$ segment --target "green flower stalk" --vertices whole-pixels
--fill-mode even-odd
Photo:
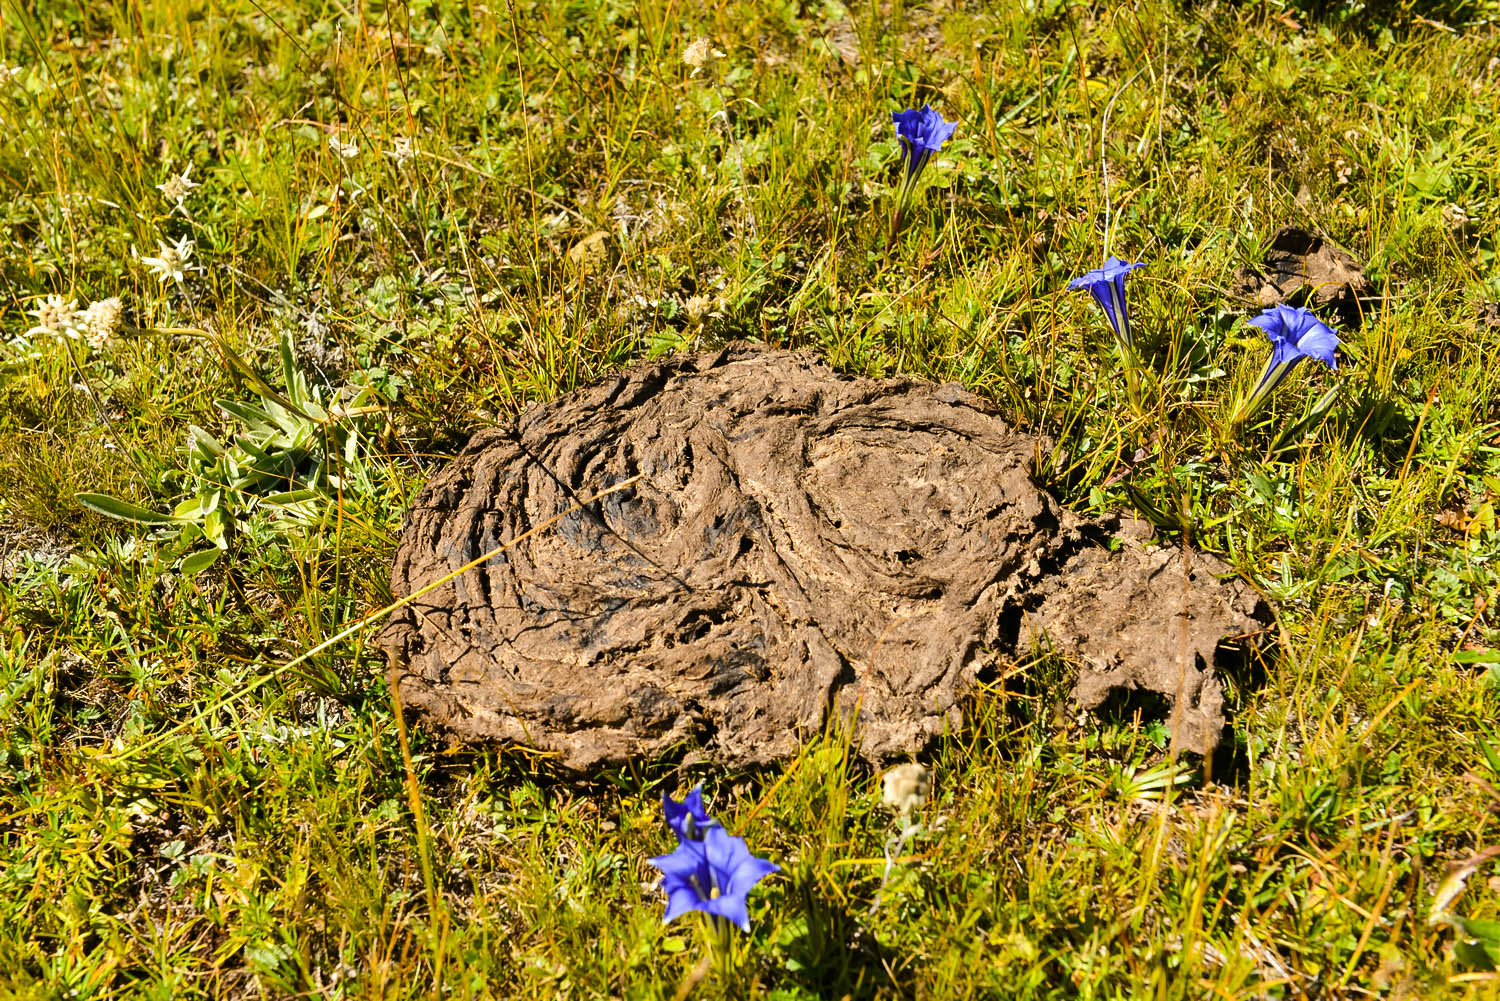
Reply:
[[[1336,371],[1338,366],[1335,351],[1340,343],[1337,332],[1305,308],[1276,305],[1247,322],[1265,332],[1273,347],[1272,356],[1251,394],[1237,410],[1230,424],[1236,428],[1243,426],[1268,399],[1276,388],[1303,359],[1312,358]]]
[[[1146,265],[1142,262],[1129,262],[1110,255],[1102,266],[1068,282],[1069,289],[1088,291],[1103,310],[1120,346],[1129,395],[1133,406],[1140,406],[1133,337],[1126,299],[1125,279],[1133,271]]]

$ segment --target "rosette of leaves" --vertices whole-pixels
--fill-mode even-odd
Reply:
[[[283,336],[279,347],[284,391],[274,390],[224,343],[219,343],[231,365],[256,390],[256,403],[219,400],[215,405],[238,427],[224,442],[197,425],[189,425],[188,443],[183,447],[185,496],[166,514],[104,494],[78,493],[79,503],[106,516],[159,529],[181,561],[182,571],[195,574],[212,565],[237,533],[262,543],[291,534],[319,521],[331,501],[372,495],[378,489],[365,454],[364,416],[379,410],[368,387],[355,390],[345,402],[324,401],[323,395],[296,366],[289,336]]]

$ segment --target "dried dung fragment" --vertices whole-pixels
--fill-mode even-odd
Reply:
[[[1191,576],[1182,576],[1182,555],[1123,538],[1111,550],[1105,529],[1064,509],[1035,485],[1030,472],[1049,444],[1010,429],[986,402],[953,385],[840,376],[809,357],[736,344],[721,351],[634,366],[616,377],[528,411],[511,427],[484,432],[430,482],[416,503],[396,555],[391,584],[398,597],[411,594],[611,485],[639,475],[639,481],[557,521],[398,611],[380,638],[405,701],[432,728],[458,741],[513,743],[543,749],[578,771],[656,754],[689,740],[726,765],[760,764],[789,756],[833,714],[858,715],[861,754],[875,763],[912,752],[959,723],[959,707],[991,662],[986,651],[1025,655],[1037,636],[1084,665],[1076,696],[1087,706],[1115,687],[1144,687],[1176,701],[1181,747],[1208,754],[1224,728],[1215,662],[1223,639],[1262,631],[1269,610],[1217,560],[1195,554]]]
[[[1266,255],[1263,269],[1241,268],[1235,275],[1235,293],[1264,307],[1284,303],[1333,310],[1346,328],[1360,326],[1374,294],[1374,289],[1357,261],[1345,251],[1319,236],[1289,225],[1278,230]]]
[[[570,267],[582,274],[595,270],[605,263],[608,257],[609,233],[603,229],[592,233],[579,241],[567,253],[566,258]]]

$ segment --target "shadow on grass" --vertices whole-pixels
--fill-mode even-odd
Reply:
[[[792,930],[780,948],[784,968],[792,982],[817,997],[833,999],[912,998],[910,986],[897,981],[892,972],[899,961],[878,939],[857,913],[827,897],[813,876],[799,876],[788,891]]]
[[[1415,433],[1422,409],[1422,402],[1402,399],[1393,395],[1381,395],[1366,389],[1359,389],[1349,404],[1343,422],[1343,439],[1350,444],[1361,441],[1388,462],[1394,464],[1402,461]]]
[[[1263,634],[1221,643],[1214,653],[1213,673],[1225,686],[1225,724],[1217,748],[1206,759],[1192,753],[1188,756],[1200,766],[1204,778],[1229,787],[1242,788],[1248,783],[1250,763],[1243,733],[1233,726],[1235,717],[1254,694],[1264,688],[1280,650],[1274,643],[1266,641],[1267,629]],[[1169,725],[1172,717],[1172,701],[1167,696],[1146,690],[1121,688],[1112,691],[1101,705],[1094,710],[1094,716],[1102,725],[1138,728],[1145,724]]]

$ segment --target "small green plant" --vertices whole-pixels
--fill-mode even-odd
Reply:
[[[365,418],[379,409],[369,388],[356,389],[343,402],[327,401],[296,366],[290,338],[282,335],[279,352],[285,393],[274,390],[226,345],[219,345],[235,370],[253,384],[259,402],[216,401],[219,410],[241,426],[226,443],[197,425],[189,425],[188,441],[182,451],[186,467],[179,475],[186,495],[165,515],[101,493],[81,493],[76,496],[82,505],[107,516],[163,530],[185,573],[198,573],[214,563],[238,533],[262,544],[317,523],[332,503],[370,498],[379,491],[378,475],[366,457]]]

